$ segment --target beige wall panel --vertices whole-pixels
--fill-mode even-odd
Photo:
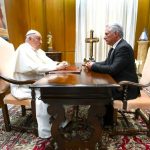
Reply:
[[[50,31],[53,37],[53,49],[57,51],[64,51],[64,42],[65,38],[64,33],[65,32],[64,29],[65,29],[64,24],[65,26],[64,21],[64,1],[62,0],[46,0],[46,17],[47,31],[47,35]]]
[[[148,20],[148,36],[150,41],[150,1],[149,3],[149,10],[148,15],[149,13]]]
[[[134,48],[135,52],[135,57],[137,57],[137,51],[138,45],[137,41],[138,41],[141,34],[144,28],[147,28],[148,29],[149,16],[150,12],[150,7],[149,9],[150,4],[150,0],[139,0],[138,5],[138,10],[137,23],[135,37],[135,44]]]
[[[8,30],[10,42],[12,42],[14,44],[15,48],[17,48],[19,44],[23,42],[24,40],[24,36],[29,26],[29,15],[28,0],[19,0],[16,4],[16,0],[5,0],[5,4],[6,14]]]

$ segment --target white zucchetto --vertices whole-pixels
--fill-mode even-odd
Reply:
[[[37,31],[32,29],[30,30],[26,33],[26,36],[34,34],[38,35],[42,35]]]

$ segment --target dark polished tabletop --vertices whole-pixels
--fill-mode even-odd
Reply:
[[[60,72],[60,71],[51,72],[43,77],[43,78],[34,83],[34,84],[30,86],[34,88],[43,87],[60,86],[67,86],[69,87],[74,86],[79,87],[83,86],[92,87],[119,87],[119,86],[111,76],[107,74],[96,73],[92,71],[89,71],[83,67],[82,67],[80,72],[73,72],[73,73],[65,71]]]

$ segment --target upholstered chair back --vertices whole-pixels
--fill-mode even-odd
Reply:
[[[0,71],[1,75],[7,76],[8,77],[12,77],[14,64],[13,62],[14,58],[14,52],[15,52],[13,44],[12,44],[8,42],[2,38],[0,36],[0,52],[1,56],[0,61]]]
[[[147,55],[144,66],[142,72],[142,76],[140,80],[140,83],[145,84],[150,83],[150,46],[147,53]],[[150,87],[145,88],[149,91],[150,91]]]
[[[15,53],[13,45],[10,43],[1,38],[0,39],[0,52],[1,56],[0,61],[0,76],[1,74],[0,83],[0,107],[2,107],[3,116],[4,120],[5,128],[7,132],[11,131],[12,127],[13,129],[13,125],[11,125],[11,123],[9,115],[9,110],[7,105],[9,104],[13,105],[17,105],[21,106],[22,110],[22,116],[25,116],[26,114],[26,110],[31,107],[32,115],[33,120],[36,122],[35,103],[34,101],[31,101],[31,99],[25,99],[21,100],[16,98],[10,93],[10,83],[12,83],[17,84],[19,85],[21,81],[20,82],[17,80],[12,80],[13,78],[14,69],[15,63]],[[20,131],[27,130],[27,128],[23,126],[19,126],[15,129],[19,129]],[[34,81],[29,80],[22,82],[25,84],[32,84]],[[37,129],[32,129],[36,131],[35,135],[37,133],[36,130]],[[5,79],[7,82],[6,82],[3,80],[1,79]],[[27,120],[30,118],[26,117],[28,118]],[[15,82],[17,81],[17,83]]]
[[[1,53],[0,62],[0,75],[7,77],[12,78],[13,72],[14,62],[13,64],[14,60],[14,54],[15,50],[14,52],[14,47],[13,45],[2,38],[0,36],[0,55]],[[5,81],[0,79],[0,94],[4,92],[8,89],[9,85],[9,83]]]

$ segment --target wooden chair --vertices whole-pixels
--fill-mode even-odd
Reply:
[[[9,114],[7,105],[9,104],[14,105],[20,105],[22,109],[22,114],[23,116],[26,115],[26,107],[31,108],[32,112],[33,119],[34,121],[36,120],[35,109],[34,101],[33,101],[30,99],[19,100],[13,96],[10,92],[10,83],[17,84],[31,84],[35,82],[34,80],[22,81],[13,80],[12,77],[12,70],[13,68],[12,63],[14,58],[14,49],[13,45],[1,38],[0,39],[0,51],[1,55],[0,64],[0,106],[2,107],[2,111],[4,119],[5,127],[6,131],[11,131],[12,126],[10,122]],[[18,126],[17,128],[19,128]],[[21,127],[20,128],[21,130]]]
[[[122,115],[126,123],[127,127],[129,127],[129,128],[123,131],[119,131],[114,127],[113,133],[114,134],[128,134],[130,135],[143,133],[147,132],[147,135],[150,136],[150,115],[146,114],[145,113],[144,111],[150,110],[150,72],[149,68],[150,64],[150,49],[149,47],[147,57],[143,68],[141,80],[140,78],[140,84],[136,83],[127,81],[123,81],[119,83],[122,87],[124,91],[124,99],[123,101],[119,100],[114,100],[113,104],[114,108],[114,126],[116,125],[117,124],[118,112]],[[147,127],[147,129],[130,129],[130,125],[128,120],[126,116],[127,113],[133,113],[136,120],[139,117],[141,117],[144,122],[146,123]],[[128,91],[128,87],[130,86],[137,86],[141,88],[141,94],[138,98],[131,100],[127,100],[126,97]],[[136,111],[131,111],[131,110],[135,110]]]
[[[3,88],[6,84],[7,88],[5,88],[5,92],[3,89],[3,92],[0,93],[0,97],[2,101],[1,102],[3,116],[4,118],[5,128],[7,132],[11,131],[11,128],[17,128],[22,130],[26,130],[28,128],[24,127],[25,128],[21,127],[15,127],[11,125],[9,116],[8,105],[7,107],[8,103],[10,105],[20,105],[22,110],[22,116],[25,116],[27,110],[31,110],[32,111],[32,115],[33,121],[35,121],[36,123],[35,102],[30,99],[26,99],[20,100],[16,98],[10,93],[10,89],[8,85],[8,83],[19,84],[17,85],[27,84],[31,84],[35,82],[34,80],[19,81],[15,80],[2,76],[0,76],[0,83],[3,84]],[[1,81],[3,80],[4,82]]]

